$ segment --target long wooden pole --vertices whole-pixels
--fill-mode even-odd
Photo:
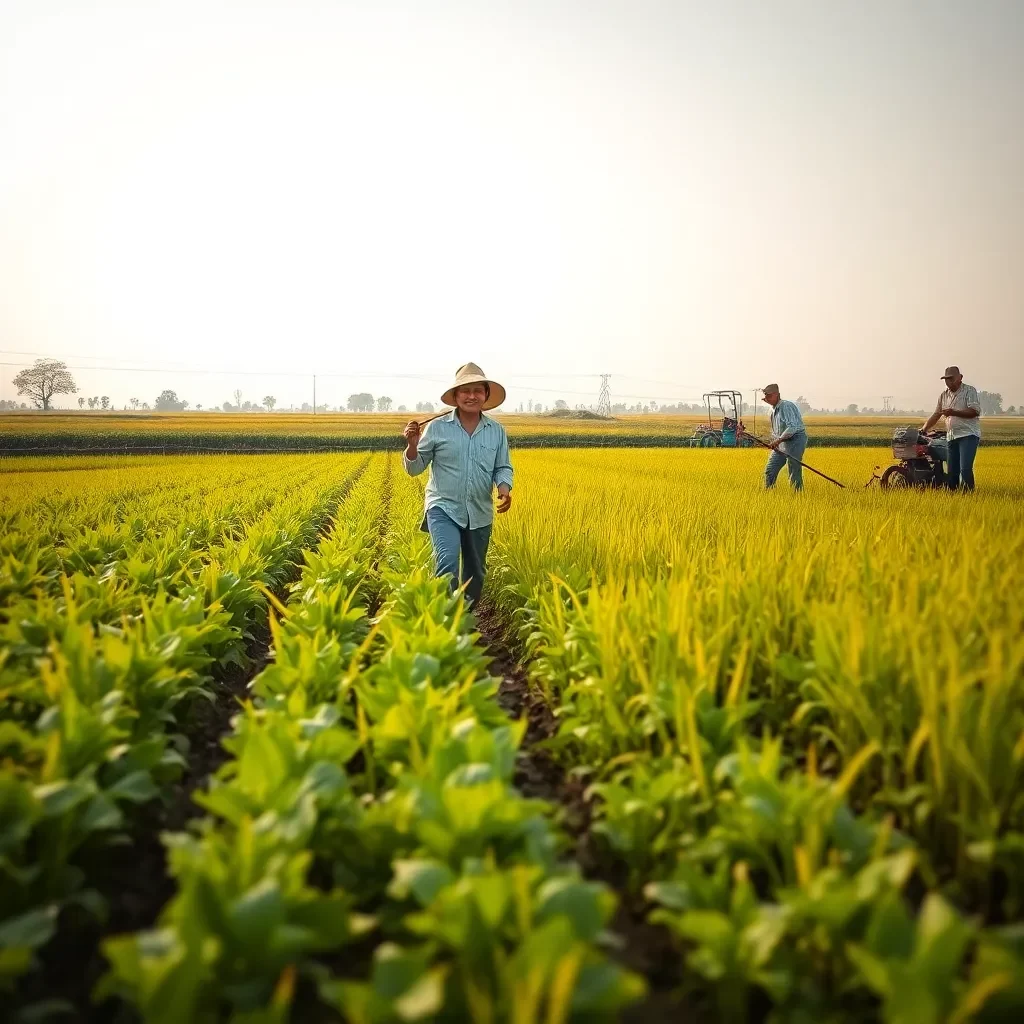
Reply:
[[[825,479],[839,487],[845,489],[845,485],[811,466],[792,456],[788,455],[785,456],[803,467]],[[749,433],[743,434],[759,445],[770,450],[774,450],[771,445],[765,442],[761,439]]]
[[[450,408],[430,416],[422,420],[416,421],[421,428],[428,423],[450,412]]]

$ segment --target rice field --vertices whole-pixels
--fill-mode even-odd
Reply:
[[[400,450],[402,427],[417,413],[331,413],[320,415],[283,413],[263,414],[242,413],[64,412],[0,414],[0,453],[22,454],[67,452],[86,453],[91,449],[152,450],[156,451],[317,449]],[[619,446],[683,446],[692,435],[697,424],[708,420],[697,415],[618,415],[610,419],[568,419],[547,415],[522,415],[498,411],[513,445],[538,447]],[[856,446],[889,444],[895,426],[920,424],[921,416],[881,417],[865,416],[808,416],[808,427],[812,446]],[[1024,444],[1024,416],[985,417],[983,428],[988,445]],[[746,416],[746,427],[763,435],[767,433],[767,406],[761,407],[758,417]],[[716,409],[716,426],[721,418]]]
[[[429,544],[418,529],[423,487],[388,453],[40,457],[0,460],[0,983],[11,1018],[173,1022],[652,1021],[1002,1022],[1024,1015],[1024,533],[1024,454],[1012,447],[982,447],[975,495],[864,489],[885,449],[810,448],[807,460],[849,487],[805,477],[805,493],[761,491],[759,451],[514,449],[515,506],[495,524],[486,597],[478,618],[431,573]]]

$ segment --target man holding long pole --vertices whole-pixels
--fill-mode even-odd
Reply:
[[[437,575],[450,575],[453,589],[459,585],[461,553],[461,579],[471,606],[477,602],[481,594],[494,511],[492,494],[498,490],[498,513],[506,513],[511,506],[513,474],[507,437],[503,426],[483,412],[501,405],[506,396],[503,386],[487,378],[475,363],[467,363],[456,372],[455,384],[440,397],[443,404],[454,407],[452,412],[435,418],[424,433],[418,421],[411,421],[403,431],[407,444],[404,456],[405,471],[413,477],[432,466],[425,496],[425,524],[431,538]]]
[[[769,446],[772,450],[765,469],[764,479],[766,488],[772,489],[783,466],[787,466],[791,486],[795,492],[803,490],[802,469],[802,460],[807,444],[807,436],[801,412],[794,402],[782,399],[778,384],[770,384],[763,389],[764,400],[772,409],[770,418],[771,434]]]

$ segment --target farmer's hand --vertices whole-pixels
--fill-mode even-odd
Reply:
[[[498,492],[499,499],[497,507],[497,511],[499,514],[507,512],[511,508],[512,500],[510,489],[507,485],[499,485]]]
[[[782,441],[778,439],[771,441],[770,446],[773,451],[777,451],[782,443]]]
[[[420,424],[414,420],[408,423],[404,429],[403,435],[407,441],[407,450],[411,457],[415,457],[417,453],[418,445],[421,435],[421,429]]]

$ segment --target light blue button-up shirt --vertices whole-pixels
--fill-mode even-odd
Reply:
[[[403,457],[406,472],[411,476],[419,475],[430,465],[431,471],[425,497],[426,510],[438,505],[459,527],[474,529],[490,525],[493,521],[493,487],[503,484],[512,487],[513,475],[506,432],[500,423],[483,414],[473,434],[466,433],[454,410],[428,424],[419,442],[417,458],[410,460]]]
[[[805,427],[799,407],[792,401],[780,399],[773,409],[771,415],[771,432],[772,440],[786,440],[800,433],[805,433]]]

